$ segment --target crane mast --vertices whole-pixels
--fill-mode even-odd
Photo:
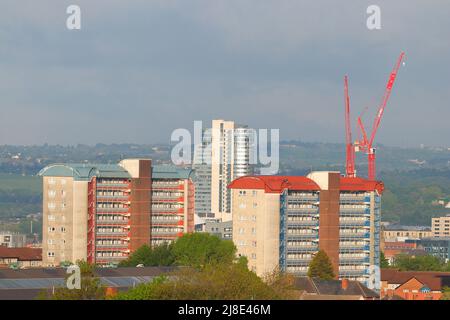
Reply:
[[[375,180],[376,176],[376,163],[375,148],[373,147],[373,143],[381,121],[383,114],[391,93],[394,84],[397,76],[397,74],[403,59],[404,59],[405,53],[402,51],[389,77],[384,94],[373,124],[371,134],[369,139],[365,138],[362,144],[362,149],[366,151],[368,158],[368,180]],[[365,132],[361,119],[358,119],[359,125],[363,133]]]
[[[355,166],[355,150],[353,145],[352,138],[350,118],[350,101],[348,91],[348,78],[346,75],[344,78],[344,85],[345,107],[345,116],[346,138],[346,176],[351,177],[356,177]]]
[[[393,69],[389,77],[384,94],[373,123],[372,130],[369,138],[368,136],[361,118],[362,114],[358,117],[357,122],[361,135],[360,139],[352,143],[352,138],[350,120],[350,103],[348,91],[348,76],[344,77],[345,112],[346,142],[346,175],[349,177],[356,177],[355,166],[355,152],[366,152],[368,159],[368,180],[376,180],[376,162],[375,149],[373,145],[383,114],[392,91],[393,86],[395,82],[399,68],[405,56],[405,52],[401,52]]]

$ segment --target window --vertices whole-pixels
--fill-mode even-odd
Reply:
[[[253,190],[252,193],[253,196],[256,196],[257,195],[257,191],[255,190]]]
[[[51,232],[55,232],[56,228],[55,230],[55,227],[48,227],[48,231]]]
[[[65,233],[66,232],[66,228],[65,227],[61,227],[61,232]]]
[[[251,256],[252,259],[256,259],[256,253],[252,253]]]
[[[254,236],[256,233],[256,228],[252,228],[252,231],[251,231]]]
[[[50,252],[50,250],[47,254],[48,257],[54,257],[55,255],[55,253],[54,252]]]
[[[240,228],[239,230],[239,234],[244,234],[245,230],[244,228]]]
[[[256,208],[257,207],[257,203],[253,203],[253,208]]]
[[[54,240],[52,239],[48,239],[48,244],[50,245],[54,244]]]

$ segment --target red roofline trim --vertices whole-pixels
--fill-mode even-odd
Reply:
[[[303,176],[258,176],[244,176],[236,179],[229,184],[227,188],[234,189],[256,189],[263,190],[267,193],[281,193],[284,189],[307,191],[321,191],[320,187],[311,179]],[[376,191],[380,194],[382,194],[384,190],[384,184],[380,181],[373,181],[357,177],[353,178],[345,177],[340,177],[340,190],[345,191]]]

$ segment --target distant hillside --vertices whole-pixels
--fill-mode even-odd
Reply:
[[[294,141],[282,142],[280,146],[280,156],[281,168],[284,173],[300,174],[313,170],[331,169],[343,172],[345,163],[345,144],[316,143],[309,143]],[[377,172],[400,170],[433,169],[450,169],[450,150],[447,148],[408,148],[390,147],[379,145],[377,147]],[[356,166],[357,172],[360,176],[365,176],[367,172],[367,157],[363,154],[357,154]]]
[[[0,146],[0,217],[20,217],[41,211],[41,186],[40,178],[33,176],[47,164],[58,162],[86,162],[114,163],[125,157],[148,157],[153,159],[155,163],[169,162],[170,145],[145,145],[123,144],[107,145],[99,144],[95,146],[78,145],[74,146]],[[377,166],[378,178],[384,181],[386,188],[382,203],[383,220],[410,224],[422,224],[429,225],[431,217],[450,213],[450,210],[431,204],[434,199],[450,197],[450,150],[443,148],[439,149],[421,148],[400,148],[377,146]],[[280,174],[304,175],[313,170],[338,170],[343,172],[345,159],[344,144],[312,143],[293,141],[283,141],[280,147]],[[367,171],[367,162],[364,155],[359,155],[357,161],[357,173],[363,177]]]

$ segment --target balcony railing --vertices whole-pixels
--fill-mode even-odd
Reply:
[[[126,207],[117,208],[103,207],[97,207],[97,212],[101,213],[102,212],[125,212],[129,211],[130,208]]]
[[[340,225],[345,226],[365,226],[369,227],[370,225],[370,221],[366,220],[345,220],[341,219],[340,221]]]
[[[130,223],[128,219],[123,220],[111,219],[97,219],[97,225],[107,224],[118,225],[122,225]]]
[[[289,253],[298,253],[303,252],[318,251],[318,249],[319,249],[317,245],[303,246],[291,246],[287,245],[286,248],[286,252]]]
[[[128,244],[124,243],[120,244],[96,244],[96,248],[106,248],[104,249],[113,248],[128,248]]]
[[[97,231],[96,234],[97,237],[112,236],[127,236],[128,234],[128,232],[101,232]]]
[[[370,238],[370,233],[342,233],[341,231],[340,236],[340,238]]]
[[[317,220],[287,220],[286,223],[287,225],[292,227],[299,226],[299,227],[306,226],[319,226],[319,221]]]

